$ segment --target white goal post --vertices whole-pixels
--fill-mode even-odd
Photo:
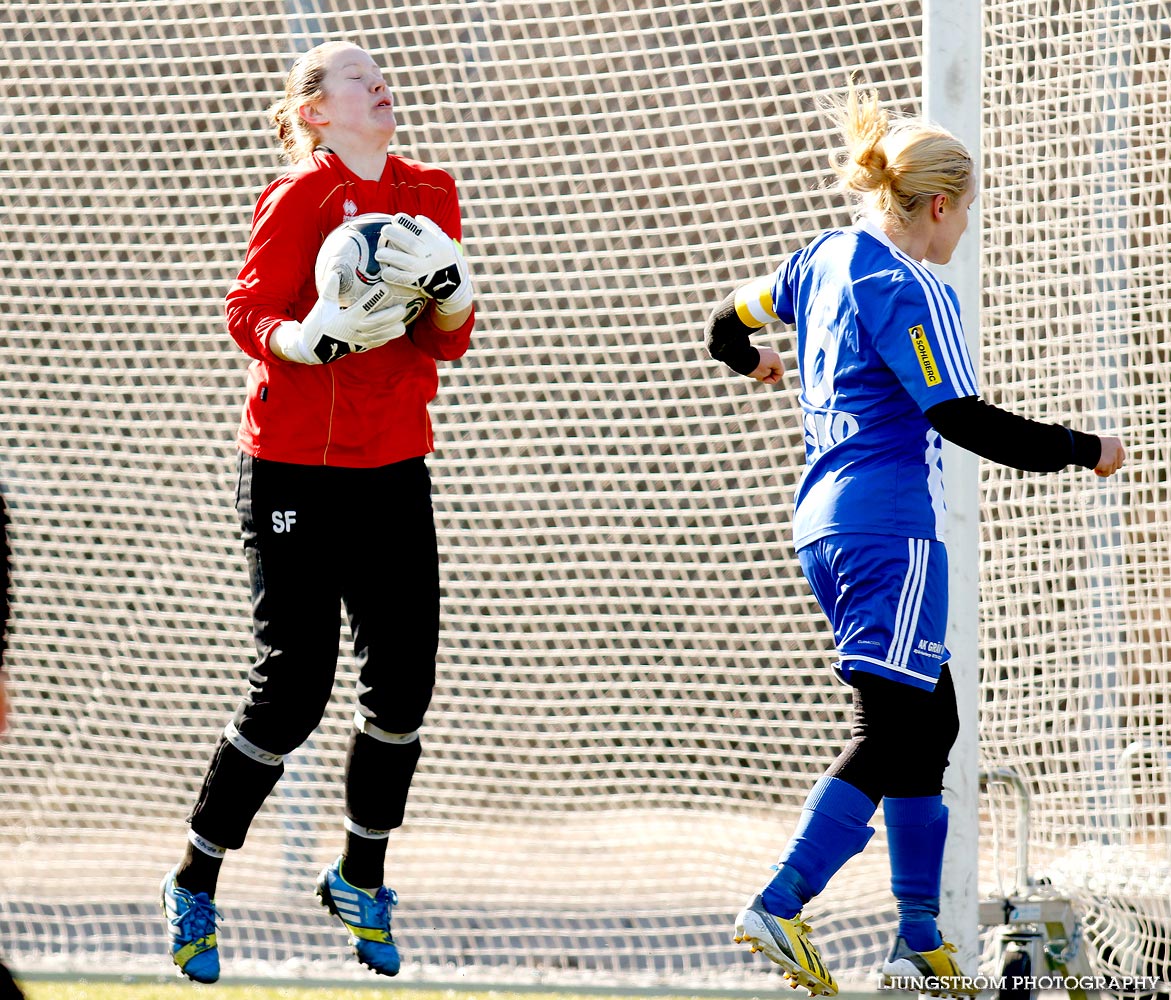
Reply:
[[[979,743],[978,739],[980,524],[979,460],[976,456],[945,441],[946,496],[948,507],[946,537],[949,559],[949,596],[948,643],[961,727],[945,775],[945,802],[949,811],[949,835],[945,853],[940,922],[958,948],[962,968],[975,970],[980,952],[978,925],[979,803]],[[983,0],[926,0],[923,9],[923,115],[947,128],[973,151],[982,150],[982,16]],[[956,291],[970,353],[979,373],[981,354],[981,269],[983,228],[979,197],[969,209],[968,231],[941,274]]]

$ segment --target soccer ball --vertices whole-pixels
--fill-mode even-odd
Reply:
[[[380,213],[367,213],[347,220],[327,235],[318,253],[315,266],[315,283],[320,294],[330,273],[337,272],[339,277],[338,293],[339,305],[345,308],[362,298],[371,286],[380,281],[381,266],[375,259],[382,227],[394,220],[393,216]],[[399,302],[406,307],[405,324],[409,325],[421,314],[428,300],[427,294],[417,287],[386,283],[391,292],[380,309]]]

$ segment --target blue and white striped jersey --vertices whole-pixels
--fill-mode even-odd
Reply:
[[[826,535],[850,532],[943,540],[944,497],[941,439],[923,413],[938,402],[979,394],[976,375],[963,335],[955,292],[920,263],[896,247],[874,224],[863,221],[848,229],[828,231],[786,261],[774,275],[771,306],[776,318],[796,325],[807,467],[798,492],[793,531],[798,549]]]

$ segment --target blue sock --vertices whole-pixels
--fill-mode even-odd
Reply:
[[[812,898],[823,890],[833,875],[853,856],[863,849],[874,832],[867,824],[877,807],[866,794],[845,781],[826,775],[814,787],[806,799],[797,829],[774,869],[776,875],[761,894],[765,909],[776,916],[791,918]]]
[[[899,916],[898,933],[912,950],[924,952],[938,948],[943,942],[936,923],[939,912],[943,855],[948,825],[948,811],[942,802],[942,795],[910,798],[886,798],[883,803],[888,839],[891,869],[891,887],[896,899]]]

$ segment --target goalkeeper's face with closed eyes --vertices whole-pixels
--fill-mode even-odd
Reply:
[[[397,128],[393,99],[386,84],[382,70],[365,50],[349,43],[337,43],[322,53],[320,97],[301,107],[301,116],[324,138],[329,134],[345,133],[354,138],[368,138],[374,142],[388,143]]]

